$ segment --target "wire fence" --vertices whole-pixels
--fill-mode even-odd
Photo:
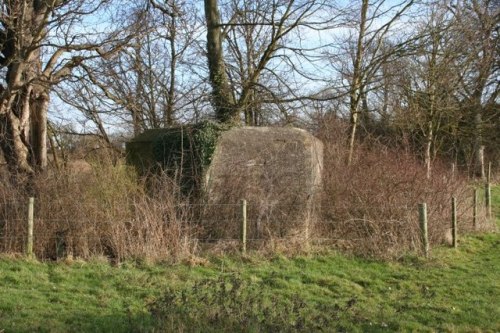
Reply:
[[[392,251],[414,250],[427,256],[429,252],[429,245],[441,242],[448,236],[453,238],[448,242],[456,246],[458,233],[484,229],[491,217],[491,186],[487,183],[483,192],[475,188],[470,195],[452,199],[449,206],[428,204],[424,212],[417,204],[395,205],[357,205],[342,207],[333,202],[321,202],[304,209],[282,204],[276,201],[221,203],[167,203],[155,205],[133,200],[101,202],[97,201],[67,207],[65,202],[52,202],[27,198],[5,198],[0,201],[0,252],[24,252],[30,256],[35,255],[40,258],[59,258],[71,254],[83,257],[100,254],[121,259],[137,255],[174,256],[179,254],[207,250],[211,247],[225,247],[244,252],[248,249],[274,249],[290,246],[301,249],[311,246],[332,245],[343,248],[356,248],[364,254],[386,253]]]

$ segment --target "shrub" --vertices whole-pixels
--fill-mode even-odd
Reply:
[[[178,186],[169,178],[164,175],[157,175],[149,182],[151,195],[147,195],[142,181],[134,177],[134,173],[123,165],[94,164],[91,172],[77,174],[69,170],[49,172],[46,176],[37,180],[36,184],[34,238],[34,252],[40,259],[55,259],[67,256],[87,258],[104,255],[117,262],[129,259],[162,260],[180,260],[195,253],[197,248],[195,227],[180,195]],[[26,236],[27,194],[5,181],[0,189],[0,249],[5,252],[23,252]]]
[[[363,256],[396,257],[411,251],[420,251],[421,243],[418,221],[417,205],[422,202],[428,203],[429,237],[431,246],[449,241],[451,206],[451,197],[457,197],[459,234],[472,230],[471,206],[472,202],[472,191],[466,178],[436,160],[431,178],[427,179],[423,164],[408,152],[391,148],[368,138],[357,144],[352,165],[346,166],[346,124],[340,121],[324,120],[316,135],[324,142],[323,185],[317,221],[308,240],[302,233],[288,235],[294,215],[295,194],[291,189],[274,193],[274,182],[283,180],[283,176],[263,172],[259,178],[271,186],[268,193],[254,188],[251,177],[246,180],[234,172],[226,176],[229,181],[222,198],[208,198],[197,195],[187,195],[185,184],[176,175],[182,173],[180,160],[169,162],[174,171],[156,172],[145,178],[137,178],[131,168],[106,162],[94,162],[90,169],[50,171],[35,182],[35,253],[40,258],[58,258],[69,256],[87,258],[104,255],[116,261],[131,259],[164,260],[180,260],[198,253],[198,238],[214,243],[213,249],[225,251],[239,249],[239,241],[241,214],[240,201],[244,188],[247,198],[256,198],[255,203],[248,205],[248,234],[249,249],[294,253],[305,251],[305,241],[322,246],[332,246]],[[23,252],[26,238],[27,193],[11,184],[6,175],[0,181],[0,252]],[[204,131],[194,131],[189,135],[201,145],[196,154],[201,166],[207,167],[214,149],[218,130],[207,125]],[[166,154],[168,138],[164,137],[158,144],[158,155],[162,150]],[[488,225],[481,215],[479,229],[487,229]],[[269,201],[270,194],[279,199]]]
[[[188,195],[199,192],[205,172],[210,164],[219,136],[227,127],[210,121],[205,121],[192,125],[185,125],[167,128],[149,130],[139,135],[127,144],[127,162],[135,167],[141,176],[146,176],[152,173],[160,174],[165,172],[169,177],[178,180],[184,194]]]
[[[452,174],[451,169],[443,167],[439,161],[435,162],[432,177],[428,180],[422,163],[408,152],[389,148],[373,140],[367,139],[357,145],[352,165],[346,166],[347,153],[344,140],[347,128],[345,124],[339,121],[332,120],[324,122],[318,134],[324,143],[324,193],[322,205],[322,220],[317,226],[317,237],[324,238],[326,242],[350,252],[365,256],[389,257],[397,256],[409,251],[421,251],[417,205],[425,201],[428,205],[429,237],[431,245],[446,243],[450,231],[451,221],[451,197],[456,196],[458,203],[458,217],[460,233],[472,230],[471,214],[472,190],[467,185],[467,179],[459,173]]]

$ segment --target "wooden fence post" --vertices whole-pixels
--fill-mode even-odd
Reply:
[[[452,224],[451,228],[452,234],[452,246],[455,248],[457,248],[457,215],[456,202],[456,198],[454,197],[452,197]]]
[[[487,176],[487,182],[490,183],[491,183],[491,162],[488,163]]]
[[[491,185],[488,181],[485,185],[485,201],[486,215],[487,219],[491,219],[492,214],[491,205]]]
[[[426,203],[422,203],[418,205],[419,213],[419,218],[421,235],[423,250],[426,258],[429,254],[429,245],[428,234],[427,207]]]
[[[477,216],[478,192],[477,188],[474,188],[473,193],[473,226],[474,230],[477,230]]]
[[[28,229],[26,249],[26,253],[28,257],[33,257],[33,234],[34,214],[34,198],[30,196],[29,200],[28,213]]]
[[[241,236],[242,248],[242,253],[246,255],[246,251],[247,231],[247,203],[245,199],[242,199],[241,202],[242,222],[242,226],[241,230],[242,230]]]

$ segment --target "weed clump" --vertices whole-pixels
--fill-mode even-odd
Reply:
[[[297,295],[285,298],[272,294],[272,287],[267,286],[265,282],[246,279],[237,274],[222,275],[215,279],[204,279],[197,282],[190,288],[186,288],[179,290],[168,288],[161,297],[150,304],[149,309],[159,328],[168,331],[205,331],[209,329],[213,331],[234,331],[253,332],[263,331],[267,332],[282,331],[316,331],[329,327],[333,327],[338,318],[337,314],[341,309],[337,307],[311,310],[309,305]]]

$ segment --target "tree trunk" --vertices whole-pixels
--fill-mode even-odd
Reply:
[[[223,36],[220,23],[220,17],[217,0],[205,0],[205,12],[207,28],[207,56],[209,71],[209,77],[212,88],[212,101],[215,111],[216,119],[221,122],[236,122],[239,115],[231,91],[228,81],[223,56],[222,40]]]
[[[40,91],[42,92],[32,94],[30,106],[31,110],[31,134],[30,138],[31,154],[31,164],[35,169],[36,172],[41,172],[45,171],[47,164],[47,121],[49,101],[49,94],[45,91]]]
[[[164,120],[165,126],[169,126],[173,124],[173,116],[175,109],[175,99],[176,75],[177,57],[176,43],[177,29],[176,16],[174,12],[170,17],[171,21],[169,26],[170,38],[170,53],[171,57],[170,68],[170,80],[168,90],[166,112],[165,110]],[[173,7],[175,7],[175,2],[172,3]],[[172,10],[175,11],[175,8]]]
[[[21,126],[21,120],[14,114],[8,111],[0,115],[0,136],[3,140],[0,140],[0,145],[10,173],[15,176],[19,174],[32,174],[34,170],[33,170],[28,162],[29,153],[24,134],[26,126]]]
[[[352,163],[356,135],[356,131],[358,126],[359,120],[358,106],[359,102],[356,102],[356,92],[351,92],[350,101],[351,99],[350,108],[350,131],[349,135],[348,154],[347,164],[349,167]]]
[[[47,115],[49,99],[48,92],[44,91],[40,92],[29,86],[17,93],[10,108],[5,107],[0,113],[0,136],[4,139],[0,140],[0,145],[7,163],[10,172],[14,174],[26,174],[30,175],[36,173],[43,172],[47,165]]]
[[[427,131],[425,141],[424,161],[426,169],[426,175],[427,179],[431,179],[432,154],[433,136],[434,138],[433,129],[433,124],[432,120],[429,120],[427,126]]]
[[[359,105],[362,86],[362,73],[361,68],[364,55],[364,41],[366,29],[366,25],[369,2],[368,0],[362,0],[361,16],[359,26],[359,31],[358,35],[356,53],[353,66],[353,75],[351,83],[350,92],[350,130],[348,148],[348,155],[347,164],[351,165],[353,157],[356,132],[359,122]]]
[[[482,97],[486,89],[487,84],[486,84],[488,75],[487,75],[485,70],[479,74],[480,76],[477,81],[474,93],[472,94],[470,103],[474,118],[473,131],[474,168],[474,172],[476,177],[483,179],[485,178],[484,151],[484,123],[483,116],[484,108],[482,102]],[[484,67],[488,67],[485,64]]]
[[[42,20],[46,19],[47,7],[27,2],[9,4],[11,17],[2,19],[2,23],[5,29],[4,33],[8,37],[0,48],[3,63],[6,68],[5,77],[5,83],[0,90],[0,145],[7,163],[9,170],[13,176],[31,176],[44,170],[47,164],[47,114],[49,99],[49,88],[40,82],[44,79],[42,73],[42,61],[39,40],[44,34],[44,29],[36,29],[43,26]]]
[[[368,99],[367,94],[365,90],[367,89],[363,88],[360,93],[361,105],[361,109],[360,113],[361,119],[361,126],[365,128],[366,130],[370,130],[373,124],[372,123],[372,119],[369,108],[368,103]]]
[[[474,106],[474,164],[473,162],[474,173],[476,177],[483,179],[485,178],[484,155],[484,147],[482,137],[482,122],[481,105],[476,104]]]

